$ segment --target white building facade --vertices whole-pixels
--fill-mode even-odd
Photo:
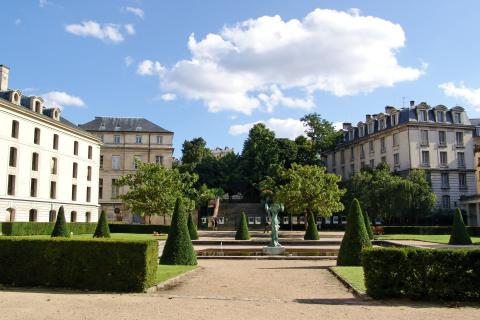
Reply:
[[[2,156],[0,162],[0,222],[13,221],[55,222],[59,207],[64,205],[66,221],[71,222],[96,222],[98,218],[98,190],[100,149],[101,140],[60,117],[60,110],[56,108],[46,109],[42,98],[34,96],[23,96],[19,90],[8,89],[9,68],[0,64],[0,148]]]

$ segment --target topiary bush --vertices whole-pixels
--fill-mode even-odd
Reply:
[[[374,238],[373,232],[372,229],[371,222],[369,218],[368,213],[364,210],[362,210],[362,212],[366,229],[370,240],[373,240]]]
[[[337,258],[337,266],[361,266],[361,253],[362,249],[371,247],[371,243],[366,228],[360,205],[357,199],[354,199],[351,205],[349,214],[347,218],[347,224],[346,229]]]
[[[246,216],[244,212],[243,211],[240,218],[240,222],[237,227],[235,238],[235,240],[249,240],[250,238],[250,236],[248,228],[247,220]]]
[[[196,224],[194,223],[192,214],[189,214],[188,217],[188,228],[191,241],[192,240],[198,240],[199,236],[198,235]]]
[[[179,197],[176,202],[168,237],[160,261],[161,264],[172,265],[197,265],[196,255],[191,241],[187,224],[187,216],[182,202]]]
[[[64,213],[64,208],[62,205],[59,209],[54,228],[51,234],[51,237],[70,237],[70,232],[68,227],[66,221]]]
[[[105,211],[102,210],[101,214],[98,221],[97,227],[94,233],[93,237],[96,238],[111,238],[110,231]]]
[[[307,228],[304,236],[304,240],[319,240],[319,235],[317,227],[313,213],[309,213],[307,216]]]
[[[459,208],[457,208],[455,213],[453,222],[451,235],[449,240],[449,244],[452,245],[470,245],[473,243],[472,242],[465,226],[461,212]]]

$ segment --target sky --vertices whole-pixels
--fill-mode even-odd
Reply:
[[[44,96],[47,106],[61,106],[63,116],[77,124],[88,122],[96,116],[143,117],[175,133],[174,140],[175,156],[180,157],[182,141],[202,136],[210,148],[230,146],[240,153],[249,129],[254,123],[263,122],[280,137],[294,138],[304,132],[300,118],[307,113],[316,112],[333,123],[351,122],[355,124],[365,119],[365,114],[381,113],[386,105],[409,106],[409,101],[426,102],[430,105],[464,106],[471,118],[480,117],[480,43],[478,39],[480,28],[480,1],[385,1],[223,0],[171,1],[123,0],[109,1],[85,0],[81,1],[35,0],[14,1],[0,0],[2,8],[0,54],[0,63],[10,67],[10,88],[20,89],[23,94]]]

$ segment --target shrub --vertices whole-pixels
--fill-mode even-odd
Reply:
[[[64,213],[64,208],[62,205],[59,209],[54,228],[51,234],[51,237],[70,237],[70,232],[67,225]]]
[[[466,229],[460,209],[457,208],[454,218],[453,223],[451,235],[449,240],[449,244],[452,245],[469,245],[473,244],[468,233]]]
[[[250,238],[250,236],[248,228],[247,220],[246,216],[244,212],[242,212],[239,223],[237,227],[235,238],[235,240],[249,240]]]
[[[364,219],[364,223],[370,240],[372,240],[374,239],[374,235],[373,234],[371,222],[368,213],[364,210],[362,210],[363,217]]]
[[[406,297],[414,299],[431,300],[478,300],[480,296],[480,275],[477,271],[480,267],[480,250],[461,250],[457,249],[441,250],[406,248],[371,248],[363,251],[362,258],[367,294],[374,298]]]
[[[319,240],[319,235],[316,223],[315,224],[315,219],[313,215],[313,213],[309,213],[307,217],[307,229],[304,236],[304,240]]]
[[[361,250],[372,246],[366,229],[360,205],[357,199],[354,199],[351,205],[349,214],[347,218],[347,224],[346,229],[340,248],[337,259],[337,266],[357,266],[361,265]]]
[[[96,229],[93,236],[95,238],[111,238],[109,226],[108,224],[106,215],[104,211],[102,211],[98,221]]]
[[[432,235],[447,235],[451,234],[452,227],[448,226],[390,226],[383,226],[384,234],[409,234]],[[480,227],[476,226],[470,226],[466,228],[470,236],[480,236]]]
[[[17,236],[40,235],[51,235],[53,231],[55,223],[43,222],[3,222],[1,228],[2,226],[2,234],[9,236]],[[80,223],[67,223],[69,231],[75,234],[93,234],[96,227],[96,223]]]
[[[188,228],[191,241],[192,240],[198,240],[198,234],[196,225],[193,220],[192,214],[189,214],[188,217]]]
[[[179,197],[176,202],[172,219],[171,225],[160,262],[161,264],[174,265],[196,265],[197,263],[196,255],[193,248],[191,241],[187,224],[187,219],[185,210],[182,202]]]
[[[158,245],[156,241],[118,241],[95,239],[70,239],[64,238],[32,239],[26,238],[0,238],[0,283],[7,285],[22,286],[40,286],[81,289],[109,291],[128,291],[140,292],[154,284],[156,271],[158,263]]]
[[[148,234],[152,234],[155,232],[168,234],[170,226],[166,225],[132,224],[114,223],[109,224],[110,233],[127,233]]]

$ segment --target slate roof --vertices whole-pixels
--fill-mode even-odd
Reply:
[[[132,132],[143,132],[166,133],[174,133],[161,127],[146,119],[142,118],[134,118],[112,117],[95,117],[95,119],[91,121],[78,126],[87,131],[109,131]]]

